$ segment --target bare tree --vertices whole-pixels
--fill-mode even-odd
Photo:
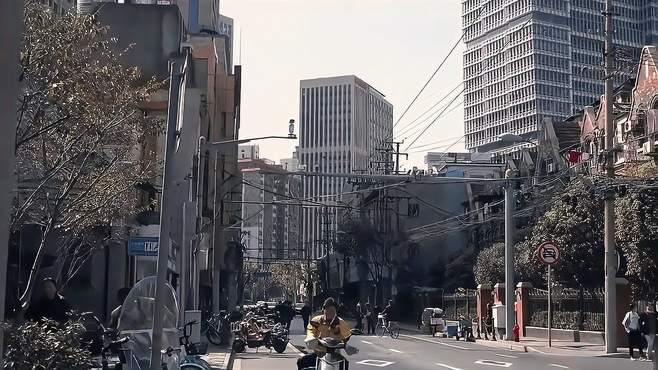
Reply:
[[[311,297],[312,293],[313,284],[319,280],[316,272],[311,265],[310,261],[306,262],[298,261],[281,261],[272,265],[271,269],[272,277],[275,283],[280,286],[287,296],[294,296],[300,287],[304,287],[305,293],[307,297]]]
[[[116,40],[107,37],[107,29],[97,24],[92,17],[76,14],[56,16],[37,1],[28,1],[26,6],[24,43],[21,58],[23,92],[18,101],[19,116],[16,143],[18,185],[12,211],[12,225],[15,230],[25,224],[39,224],[42,228],[41,241],[34,259],[28,280],[20,298],[22,307],[27,308],[50,239],[59,240],[59,255],[72,257],[67,267],[67,280],[79,269],[99,241],[89,239],[94,229],[138,212],[137,185],[153,177],[156,163],[139,160],[140,149],[144,150],[144,138],[161,133],[162,122],[143,113],[142,104],[162,86],[153,80],[142,78],[137,68],[126,67],[121,62],[121,53],[116,51]]]

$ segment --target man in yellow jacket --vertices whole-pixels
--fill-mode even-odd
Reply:
[[[347,323],[337,315],[337,306],[332,297],[325,300],[323,307],[324,311],[323,314],[313,317],[306,328],[307,332],[307,336],[305,341],[308,347],[315,352],[302,356],[297,362],[298,370],[315,367],[318,356],[323,356],[327,350],[324,347],[318,344],[318,339],[331,338],[341,340],[347,343],[351,335],[351,329]]]

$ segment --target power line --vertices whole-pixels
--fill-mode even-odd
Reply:
[[[408,150],[433,124],[439,119],[437,117],[421,131],[421,132],[412,142],[405,150]],[[509,39],[494,56],[489,57],[488,60],[493,60],[499,54],[506,49],[508,45],[512,42],[512,38]],[[526,27],[530,22],[534,18],[529,17],[523,25],[519,28],[520,30]],[[464,87],[457,96],[453,98],[449,105],[456,100],[457,97],[464,93],[465,89]],[[489,65],[484,68],[482,68],[482,72],[479,74],[484,74],[484,71],[488,69]],[[484,5],[488,4],[486,2],[480,10],[480,15]],[[462,84],[463,86],[463,81]]]
[[[466,30],[463,31],[460,37],[457,41],[452,47],[449,52],[445,57],[426,82],[399,118],[393,126],[394,129],[406,114],[422,93],[439,71],[446,61],[452,54],[457,47],[461,42],[465,36]],[[481,14],[481,8],[480,11]]]
[[[461,83],[457,85],[446,94],[434,104],[424,112],[412,121],[402,127],[398,133],[397,136],[403,135],[405,131],[407,131],[408,128],[415,123],[426,114],[431,111],[446,99],[462,85],[462,83]]]

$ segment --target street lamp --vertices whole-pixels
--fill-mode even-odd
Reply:
[[[162,246],[169,242],[164,236],[168,236],[168,232],[163,226],[163,220],[171,216],[172,211],[167,207],[166,194],[172,191],[174,182],[171,178],[169,166],[172,167],[172,160],[170,156],[175,145],[175,126],[177,122],[175,118],[176,110],[169,111],[167,134],[167,142],[165,152],[165,164],[162,207],[161,212],[160,247],[158,256],[156,298],[154,304],[154,317],[159,318],[163,317],[164,303],[164,295],[159,293],[164,291],[166,284],[167,261],[169,249]],[[202,209],[203,179],[203,162],[202,151],[219,151],[222,147],[234,144],[241,144],[256,140],[273,139],[298,139],[294,133],[294,120],[290,119],[287,136],[268,136],[244,139],[238,139],[206,143],[205,137],[201,136],[198,143],[197,154],[197,234],[194,239],[195,243],[200,243]],[[152,351],[151,356],[152,368],[157,368],[156,364],[161,355],[159,348],[162,342],[162,323],[161,319],[155,319],[153,327]],[[170,92],[169,101],[178,101],[178,91],[172,88]],[[193,264],[192,278],[194,282],[198,282],[197,269]],[[192,291],[195,302],[195,309],[198,296],[196,290],[199,283],[195,284]],[[218,295],[213,300],[214,310],[218,310]],[[213,270],[213,276],[219,277],[219,270]],[[179,73],[175,76],[180,80],[183,74]],[[185,302],[181,302],[181,307],[185,307]],[[173,68],[171,74],[175,74]],[[176,86],[172,82],[171,86]],[[220,267],[216,263],[216,268]]]
[[[288,127],[288,132],[289,132],[287,136],[267,136],[251,138],[243,139],[238,139],[216,142],[210,142],[204,143],[205,139],[204,137],[200,137],[199,153],[203,150],[219,150],[223,146],[234,144],[242,144],[257,140],[276,139],[298,139],[294,132],[295,124],[295,119],[290,119]]]
[[[219,152],[223,147],[251,142],[251,141],[271,139],[298,139],[294,132],[294,119],[290,119],[288,127],[288,136],[267,136],[252,138],[230,140],[215,142],[206,142],[206,138],[202,136],[199,139],[197,151],[197,201],[197,231],[196,240],[200,241],[202,213],[203,209],[203,185],[205,181],[203,177],[204,173],[203,168],[203,154],[205,150]],[[213,310],[218,314],[218,295],[213,300]],[[219,275],[219,270],[214,270],[213,275]],[[194,267],[193,271],[194,277],[198,273]],[[196,285],[193,290],[196,292]],[[219,264],[216,264],[218,269]]]
[[[512,330],[515,320],[514,305],[515,299],[514,266],[514,235],[515,227],[513,217],[513,208],[515,203],[514,194],[514,170],[508,169],[505,174],[506,179],[504,188],[505,214],[505,340],[513,340]],[[497,136],[500,141],[513,143],[524,142],[530,143],[536,147],[536,144],[523,138],[522,136],[509,133],[504,133]]]

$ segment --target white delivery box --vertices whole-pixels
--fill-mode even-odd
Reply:
[[[492,307],[493,323],[494,327],[497,328],[504,328],[506,327],[505,316],[505,305],[495,305]]]

